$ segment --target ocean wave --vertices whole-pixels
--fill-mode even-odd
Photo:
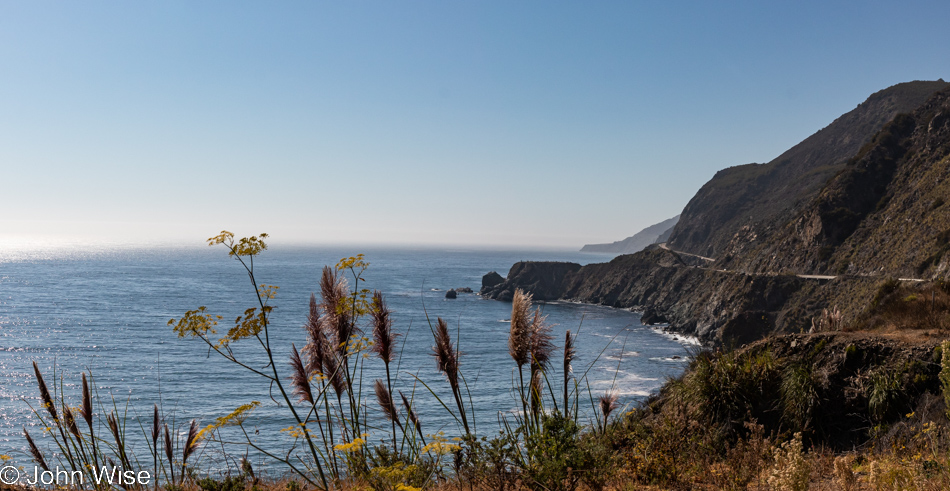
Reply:
[[[670,357],[652,357],[648,360],[662,362],[681,363],[688,362],[690,358],[683,356],[674,356]]]
[[[621,361],[632,357],[636,357],[640,356],[640,352],[636,351],[626,351],[622,353],[614,353],[605,355],[603,358],[608,360],[617,361]]]
[[[702,346],[702,344],[697,337],[675,332],[666,331],[661,327],[654,327],[653,331],[667,338],[684,345],[697,346]]]

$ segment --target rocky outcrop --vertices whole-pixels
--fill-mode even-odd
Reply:
[[[480,292],[484,294],[493,287],[502,283],[506,280],[506,279],[496,272],[492,271],[483,276],[482,281],[482,286]]]
[[[554,300],[561,298],[566,278],[581,268],[580,264],[565,262],[519,262],[512,266],[507,277],[503,282],[491,287],[483,287],[481,293],[485,297],[501,300],[510,301],[513,297],[515,289],[519,288],[531,292],[537,301]]]
[[[446,292],[445,297],[447,299],[456,299],[457,297],[457,293],[455,289],[451,289]]]
[[[633,255],[619,256],[610,262],[581,266],[569,263],[537,263],[525,262],[516,264],[504,283],[482,294],[500,300],[510,300],[515,289],[519,288],[533,293],[538,300],[569,300],[646,311],[648,315],[646,321],[652,323],[669,323],[681,332],[697,336],[707,344],[741,344],[763,336],[774,330],[777,319],[804,328],[812,317],[800,315],[797,294],[818,284],[791,275],[748,275],[684,265],[669,250],[653,249]],[[752,327],[740,317],[747,311],[762,312],[768,321]],[[807,310],[813,315],[827,305],[823,303],[810,305]],[[723,333],[722,328],[730,324],[734,326]]]
[[[864,317],[892,278],[946,279],[950,266],[950,175],[950,88],[933,93],[948,84],[942,81],[901,84],[873,95],[868,101],[769,164],[723,170],[693,198],[667,243],[605,263],[582,266],[553,263],[517,263],[504,282],[485,291],[488,297],[509,300],[516,287],[534,293],[538,300],[561,299],[643,310],[646,322],[668,322],[674,330],[695,335],[709,345],[739,346],[774,332],[805,332],[824,309],[839,308],[845,323]],[[907,114],[895,114],[929,95],[933,95]],[[832,275],[834,279],[807,277],[818,274]]]
[[[641,317],[641,323],[644,325],[669,324],[670,322],[667,318],[651,306],[646,306],[643,310]]]

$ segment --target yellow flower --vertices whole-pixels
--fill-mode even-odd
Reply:
[[[224,426],[237,426],[243,423],[246,419],[250,411],[260,406],[260,401],[252,401],[251,403],[242,405],[237,408],[229,414],[225,416],[217,418],[212,426],[216,428]]]
[[[334,446],[334,450],[347,453],[359,451],[366,442],[364,438],[359,437],[350,442],[338,444]],[[365,433],[360,436],[365,437],[369,435]]]
[[[300,426],[296,425],[285,428],[279,431],[288,433],[289,436],[296,439],[302,438],[309,434],[312,435],[312,431],[306,428],[305,423],[301,423]]]
[[[276,298],[277,291],[281,287],[273,285],[261,284],[259,288],[258,287],[258,292],[264,300],[268,300]]]
[[[421,452],[426,453],[435,451],[434,452],[439,455],[442,455],[459,450],[461,447],[455,444],[449,444],[441,442],[431,442],[422,448]]]
[[[214,327],[222,317],[218,315],[206,314],[206,306],[202,306],[195,310],[187,311],[183,317],[177,321],[174,319],[169,320],[167,324],[175,326],[174,330],[180,338],[188,336],[195,337],[203,337],[208,333],[216,333]]]
[[[213,424],[210,424],[204,428],[199,431],[196,436],[197,441],[206,438],[204,434],[213,435],[213,431],[218,427]]]
[[[456,444],[447,443],[448,439],[444,436],[444,432],[440,432],[437,434],[428,435],[431,442],[421,449],[422,453],[434,452],[439,456],[460,450],[460,446]],[[456,437],[454,440],[459,441]]]

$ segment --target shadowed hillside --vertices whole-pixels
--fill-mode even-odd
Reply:
[[[872,95],[865,103],[768,164],[726,168],[700,190],[687,207],[667,244],[601,264],[577,265],[521,262],[512,269],[505,282],[482,290],[484,296],[507,300],[518,287],[537,293],[540,300],[566,299],[643,310],[645,322],[669,323],[673,329],[696,335],[709,345],[738,346],[774,333],[807,331],[828,310],[839,312],[845,324],[880,315],[878,304],[901,284],[927,288],[931,281],[945,281],[950,262],[950,208],[944,201],[950,198],[950,89],[943,81],[900,84]],[[908,290],[905,298],[917,298],[919,294]]]
[[[786,221],[794,211],[811,200],[828,180],[843,168],[848,160],[884,126],[898,114],[912,111],[948,84],[941,80],[934,82],[918,81],[899,84],[873,94],[866,101],[767,164],[747,164],[721,170],[697,192],[684,209],[681,218],[670,237],[669,244],[674,249],[712,257],[722,256],[736,233],[749,237],[763,236]]]
[[[950,209],[945,203],[950,194],[950,89],[941,92],[915,111],[901,116],[892,121],[849,161],[844,167],[796,217],[779,228],[772,238],[757,244],[741,242],[738,238],[730,245],[738,268],[757,271],[787,270],[860,275],[886,275],[909,278],[936,279],[945,276],[948,266],[946,253],[950,247]]]

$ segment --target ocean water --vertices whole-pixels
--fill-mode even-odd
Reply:
[[[138,431],[139,421],[150,421],[153,403],[177,422],[196,419],[203,425],[253,400],[263,404],[246,422],[258,443],[267,448],[288,448],[291,440],[279,430],[291,424],[284,409],[271,400],[269,383],[218,356],[197,339],[179,339],[167,322],[200,305],[223,317],[221,331],[255,302],[254,290],[243,268],[221,246],[212,248],[72,247],[36,250],[0,249],[0,454],[11,454],[22,466],[28,462],[22,428],[42,433],[30,407],[39,408],[39,396],[31,363],[36,361],[49,384],[66,395],[71,407],[80,405],[80,373],[92,373],[101,400],[125,414],[129,431]],[[274,246],[253,261],[258,282],[280,286],[272,317],[271,340],[282,376],[290,376],[287,363],[292,344],[300,348],[307,342],[303,326],[311,293],[317,292],[321,268],[360,251],[371,264],[360,287],[381,290],[394,314],[394,329],[401,334],[395,384],[414,399],[425,433],[459,434],[458,425],[419,380],[445,399],[451,399],[448,383],[435,370],[430,323],[444,317],[461,352],[460,367],[469,387],[478,434],[490,436],[498,432],[498,420],[520,406],[511,389],[517,374],[506,347],[511,304],[460,293],[456,300],[444,299],[446,289],[464,287],[478,291],[482,275],[494,269],[504,276],[511,265],[519,260],[555,260],[588,263],[608,260],[610,256],[566,252],[427,249],[359,249]],[[549,323],[554,324],[555,344],[563,343],[565,329],[578,333],[574,375],[582,378],[581,408],[590,408],[590,400],[609,390],[619,393],[621,404],[633,405],[657,389],[669,377],[681,373],[695,341],[640,325],[638,313],[598,306],[556,302],[540,304]],[[372,395],[372,380],[384,373],[378,358],[367,358],[364,373],[369,418],[383,425]],[[236,354],[252,366],[263,368],[267,361],[251,339],[234,345]],[[554,379],[562,370],[555,364]]]

